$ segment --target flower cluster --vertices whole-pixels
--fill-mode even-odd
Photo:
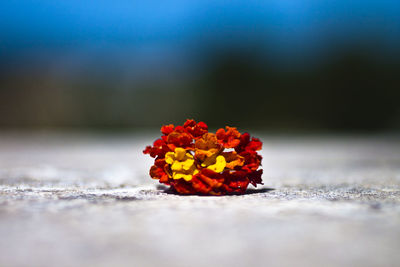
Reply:
[[[196,123],[196,121],[188,119],[183,126],[166,125],[161,127],[162,136],[154,142],[152,146],[147,146],[143,152],[155,158],[154,164],[150,169],[150,176],[162,183],[171,186],[177,193],[184,194],[216,195],[235,194],[241,194],[245,192],[250,182],[254,186],[262,183],[262,169],[259,169],[262,157],[256,152],[262,148],[262,142],[257,138],[251,138],[248,133],[241,134],[236,128],[227,126],[218,130],[215,134],[208,132],[208,126],[203,122]]]

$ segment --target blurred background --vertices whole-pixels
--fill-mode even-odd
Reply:
[[[335,0],[208,1],[91,1],[11,0],[0,3],[0,128],[49,129],[53,128],[115,130],[157,127],[166,123],[181,123],[187,118],[205,121],[212,127],[232,125],[270,131],[394,132],[400,130],[400,4],[397,0],[363,1]]]

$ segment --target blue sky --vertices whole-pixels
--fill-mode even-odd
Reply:
[[[400,44],[400,0],[361,1],[341,0],[311,0],[231,1],[109,1],[99,0],[95,1],[75,0],[63,1],[45,0],[41,1],[25,0],[7,0],[0,3],[0,48],[4,51],[19,49],[76,48],[131,49],[149,54],[172,53],[171,51],[188,51],[209,43],[227,43],[244,42],[248,39],[254,38],[267,41],[271,49],[284,54],[306,53],[310,51],[315,51],[328,44],[361,40],[372,36],[385,46],[396,49]]]

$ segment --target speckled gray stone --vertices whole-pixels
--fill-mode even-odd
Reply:
[[[218,197],[180,196],[173,194],[147,176],[152,160],[140,153],[143,147],[154,139],[155,135],[125,135],[115,136],[66,133],[24,134],[4,131],[0,137],[0,266],[391,266],[400,266],[400,140],[389,136],[372,137],[360,136],[291,137],[261,136],[264,143],[263,153],[264,187],[249,189],[247,195]]]

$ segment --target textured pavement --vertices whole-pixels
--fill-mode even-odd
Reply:
[[[240,266],[400,266],[400,139],[393,136],[311,136],[303,137],[258,135],[264,143],[263,151],[264,187],[249,189],[247,194],[242,196],[208,197],[175,195],[147,176],[152,159],[141,154],[141,150],[155,138],[157,134],[108,135],[67,133],[30,133],[2,132],[0,138],[0,266]]]

